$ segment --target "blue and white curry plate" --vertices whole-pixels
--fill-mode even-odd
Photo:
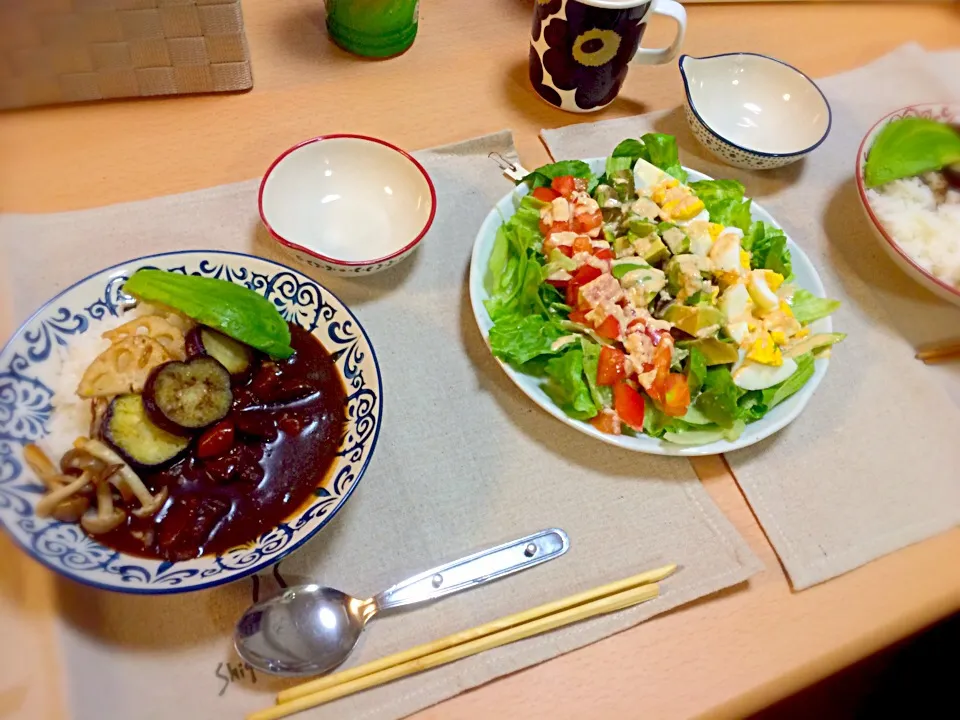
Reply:
[[[382,389],[377,359],[369,339],[356,317],[337,297],[305,275],[277,263],[244,254],[212,251],[188,251],[153,255],[110,267],[78,282],[46,303],[18,330],[0,354],[0,522],[19,546],[47,567],[73,579],[99,588],[141,594],[162,594],[191,591],[227,583],[266,568],[305,543],[323,527],[346,502],[367,468],[375,447],[381,423]],[[57,346],[66,348],[105,317],[119,317],[122,285],[134,271],[144,266],[226,280],[251,288],[271,301],[286,319],[312,332],[335,359],[347,392],[346,427],[336,461],[310,505],[245,546],[187,561],[169,562],[132,556],[111,549],[86,536],[78,525],[35,516],[34,508],[44,489],[23,461],[22,447],[49,434],[54,412],[54,391],[63,361]]]

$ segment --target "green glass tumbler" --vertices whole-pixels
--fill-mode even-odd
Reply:
[[[356,54],[369,57],[388,57],[401,53],[411,46],[416,36],[418,25],[419,0],[326,0],[326,20],[329,36],[343,49]]]

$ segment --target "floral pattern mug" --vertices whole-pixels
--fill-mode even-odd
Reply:
[[[646,64],[663,64],[673,59],[682,44],[686,27],[686,15],[682,6],[673,0],[535,0],[529,59],[530,80],[537,93],[550,104],[567,111],[581,113],[598,111],[616,98],[626,76],[629,63]],[[650,13],[668,16],[677,23],[677,34],[669,47],[661,49],[647,49],[639,47]]]

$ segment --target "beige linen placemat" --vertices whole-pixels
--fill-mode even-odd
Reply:
[[[955,64],[945,74],[960,75],[955,55],[930,57],[918,46],[910,44],[860,69],[818,81],[833,107],[833,126],[827,141],[806,160],[776,171],[751,173],[723,165],[707,155],[688,130],[681,110],[548,131],[541,133],[555,159],[607,155],[619,140],[653,130],[677,135],[683,163],[713,176],[740,179],[750,195],[772,213],[815,264],[830,296],[844,301],[834,318],[834,328],[849,335],[834,351],[828,374],[801,417],[771,439],[726,457],[797,590],[846,572],[884,554],[937,533],[960,522],[960,413],[944,391],[947,386],[960,406],[960,374],[957,367],[934,370],[912,359],[914,345],[960,335],[960,310],[942,302],[905,276],[883,253],[864,219],[852,174],[859,141],[874,122],[889,111],[912,103],[948,100],[959,96],[930,68],[943,68],[944,59]]]
[[[383,426],[375,456],[359,488],[334,521],[306,547],[282,563],[280,574],[289,583],[304,575],[356,594],[371,594],[434,564],[553,525],[566,529],[573,544],[567,556],[508,579],[411,612],[377,620],[352,660],[358,663],[667,562],[679,562],[684,568],[663,584],[663,595],[656,601],[582,625],[500,649],[343,700],[308,715],[317,718],[398,718],[494,678],[598,640],[681,604],[741,582],[760,568],[759,562],[705,493],[687,461],[622,452],[580,434],[539,410],[514,387],[492,359],[473,321],[465,281],[475,232],[494,202],[509,189],[487,152],[514,153],[509,132],[449,147],[418,153],[438,188],[438,211],[434,226],[415,255],[395,268],[365,279],[320,278],[358,314],[378,353],[385,388]],[[229,647],[232,623],[251,599],[250,579],[220,589],[164,598],[132,597],[91,590],[66,581],[59,583],[64,670],[75,717],[101,720],[108,688],[111,715],[141,718],[167,718],[179,711],[192,719],[234,717],[272,702],[272,693],[286,684],[243,669]],[[12,292],[16,320],[76,278],[105,265],[139,254],[181,248],[228,248],[275,256],[256,216],[256,180],[189,194],[60,215],[0,217],[0,235],[11,272],[4,287]],[[263,593],[276,586],[267,572],[258,583]]]

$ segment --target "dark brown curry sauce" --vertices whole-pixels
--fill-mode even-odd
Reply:
[[[249,542],[292,515],[320,486],[334,461],[343,432],[346,398],[342,381],[333,359],[312,335],[290,323],[294,356],[281,362],[259,357],[247,378],[232,383],[233,407],[226,419],[235,427],[232,447],[217,458],[199,459],[195,441],[183,457],[164,469],[138,469],[138,474],[154,493],[167,486],[170,496],[156,516],[140,519],[129,513],[126,522],[112,532],[96,537],[100,542],[126,553],[172,561],[218,553]]]

